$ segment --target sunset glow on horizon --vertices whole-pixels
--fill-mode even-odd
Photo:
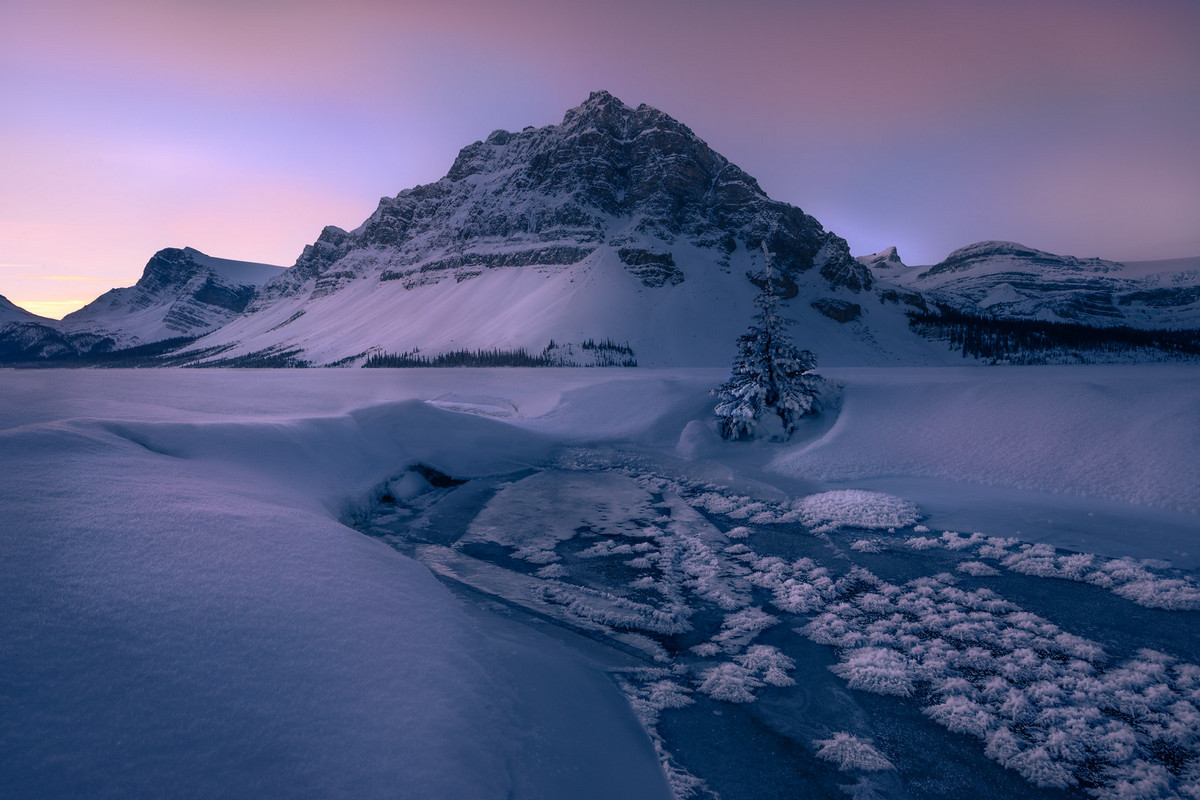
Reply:
[[[630,105],[647,103],[675,117],[755,178],[772,197],[801,207],[863,255],[896,244],[906,263],[936,263],[953,249],[984,239],[1012,240],[1055,253],[1141,261],[1200,254],[1200,4],[1179,0],[1015,0],[1001,4],[962,0],[818,0],[553,2],[529,0],[506,4],[451,0],[435,7],[403,2],[119,0],[7,0],[0,9],[0,184],[0,295],[33,312],[57,318],[115,286],[132,285],[155,250],[187,246],[221,257],[289,266],[325,225],[357,228],[383,197],[444,176],[459,149],[493,131],[556,124],[592,91],[606,89]]]

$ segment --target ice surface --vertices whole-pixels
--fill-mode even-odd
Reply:
[[[630,478],[612,474],[568,474],[536,474],[501,490],[473,521],[467,535],[460,542],[465,545],[475,542],[488,541],[518,549],[515,556],[536,563],[549,563],[559,559],[552,552],[558,543],[574,537],[579,529],[601,531],[610,536],[647,536],[648,520],[656,515],[650,508],[651,497]],[[550,516],[530,514],[530,508],[570,508],[574,513]]]

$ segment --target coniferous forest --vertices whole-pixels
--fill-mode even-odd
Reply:
[[[1135,353],[1139,360],[1200,360],[1200,330],[1145,330],[1125,326],[1099,327],[1081,324],[1029,319],[1002,319],[969,314],[938,304],[936,311],[912,312],[908,315],[911,329],[928,338],[947,341],[952,349],[962,352],[964,358],[977,358],[986,362],[1031,365],[1061,363],[1105,363],[1130,360]]]

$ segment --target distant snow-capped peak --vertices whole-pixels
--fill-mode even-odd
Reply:
[[[903,268],[907,266],[901,259],[895,246],[890,246],[876,253],[857,257],[857,261],[864,266],[870,269],[892,269]]]
[[[121,343],[149,342],[167,338],[197,336],[215,329],[243,311],[257,292],[257,288],[283,272],[283,268],[264,264],[215,258],[189,247],[160,249],[148,262],[135,286],[111,290],[83,308],[66,316],[61,323],[62,329],[72,331],[89,330],[114,336]]]

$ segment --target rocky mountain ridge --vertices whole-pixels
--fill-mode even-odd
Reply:
[[[173,337],[195,337],[215,330],[246,309],[261,285],[285,272],[281,267],[213,258],[190,247],[161,249],[148,261],[140,278],[133,287],[112,289],[83,308],[63,318],[62,327],[68,330],[99,329],[111,334],[120,342],[138,343]]]
[[[288,277],[263,299],[298,290],[303,281],[313,280],[316,297],[335,291],[346,281],[375,271],[382,281],[400,280],[410,287],[436,281],[449,272],[457,280],[471,279],[479,269],[532,265],[561,266],[577,263],[604,243],[617,248],[624,263],[645,273],[650,286],[682,280],[668,259],[670,246],[681,236],[713,252],[715,261],[724,261],[740,246],[754,251],[765,238],[784,271],[794,274],[817,267],[831,283],[857,290],[869,288],[872,276],[851,258],[846,243],[797,208],[769,199],[754,179],[714,151],[683,124],[646,104],[632,109],[607,92],[594,92],[584,104],[567,112],[561,125],[514,132],[498,131],[462,149],[444,179],[382,199],[375,213],[352,233],[330,226],[302,255]],[[643,269],[655,263],[664,269]]]

